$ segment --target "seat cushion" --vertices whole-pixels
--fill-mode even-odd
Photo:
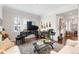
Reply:
[[[63,47],[58,53],[63,54],[71,54],[72,53],[72,49],[74,49],[74,47],[68,46],[67,45]]]
[[[74,48],[73,50],[72,48],[72,53],[75,54],[79,54],[79,44],[77,44]]]
[[[14,46],[9,49],[3,52],[5,54],[20,54],[20,50],[19,50],[18,46]]]
[[[66,42],[66,45],[72,46],[73,47],[77,45],[78,41],[68,39]]]

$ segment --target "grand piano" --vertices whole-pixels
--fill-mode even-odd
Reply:
[[[36,37],[38,37],[38,29],[39,27],[35,25],[32,25],[32,21],[28,21],[27,24],[27,29],[24,29],[24,31],[20,32],[20,35],[17,35],[16,39],[16,43],[17,45],[19,40],[19,44],[23,44],[24,42],[24,38],[28,36],[28,35],[35,34]]]

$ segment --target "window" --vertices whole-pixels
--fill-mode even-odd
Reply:
[[[18,16],[14,18],[14,32],[20,32],[24,30],[25,29],[27,29],[27,21],[30,21],[30,19],[22,18]],[[35,21],[32,21],[33,25],[35,25]]]
[[[15,17],[14,20],[14,30],[15,32],[19,32],[20,30],[21,23],[20,22],[20,17]]]
[[[24,29],[28,28],[27,27],[27,20],[24,20],[23,23]]]

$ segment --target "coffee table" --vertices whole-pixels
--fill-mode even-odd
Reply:
[[[52,43],[49,42],[47,44],[43,42],[45,40],[40,40],[40,41],[38,41],[33,44],[35,49],[34,51],[37,51],[38,53],[43,53],[44,52],[44,53],[47,53],[50,52],[50,50],[52,50],[53,46],[52,46]],[[52,47],[52,48],[51,48]]]
[[[54,41],[51,40],[46,41],[43,43],[48,44],[53,48],[51,49],[55,49],[53,47],[53,44],[57,41],[52,40]]]

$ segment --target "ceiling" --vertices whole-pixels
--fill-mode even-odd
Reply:
[[[52,11],[54,11],[58,9],[63,7],[67,7],[71,5],[72,4],[9,4],[5,5],[5,6],[16,9],[22,11],[34,14],[41,16],[46,14]]]
[[[58,16],[65,17],[76,16],[78,16],[78,9],[76,9],[66,12],[59,14],[58,15]]]

